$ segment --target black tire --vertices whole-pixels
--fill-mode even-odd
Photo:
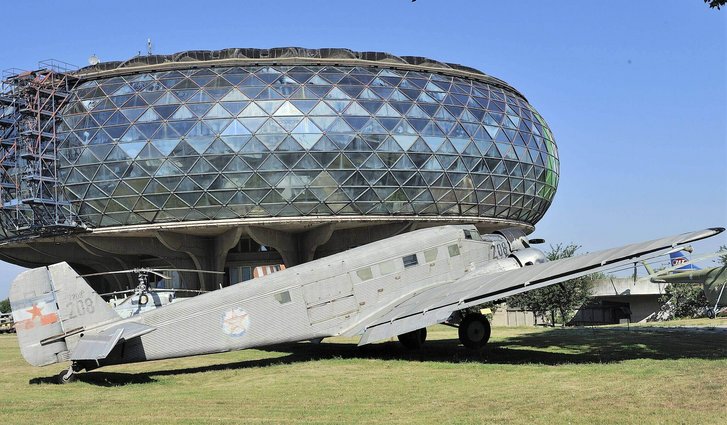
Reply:
[[[475,313],[466,315],[459,325],[458,331],[460,342],[466,347],[470,349],[479,349],[485,346],[489,339],[491,334],[491,328],[488,320],[484,315]]]
[[[67,370],[62,370],[56,377],[56,382],[61,385],[71,383],[76,381],[77,379],[77,374],[73,373],[67,378],[66,379]]]
[[[716,317],[716,312],[714,309],[710,308],[707,311],[707,317],[710,319],[715,319]]]
[[[413,350],[420,349],[423,345],[426,340],[427,332],[426,328],[422,328],[417,330],[406,333],[398,336],[400,342],[406,349]]]

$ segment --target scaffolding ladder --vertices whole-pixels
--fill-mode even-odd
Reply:
[[[60,114],[78,80],[71,74],[72,68],[67,64],[57,61],[39,62],[39,69],[34,71],[9,70],[4,72],[0,97],[0,240],[68,233],[79,226],[79,222],[69,202],[65,200],[58,179],[57,151],[58,139],[57,128],[61,123]]]

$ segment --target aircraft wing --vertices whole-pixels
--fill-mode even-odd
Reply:
[[[557,283],[632,262],[642,256],[673,248],[676,246],[710,237],[722,232],[725,228],[712,228],[634,244],[540,264],[532,265],[513,270],[495,273],[473,270],[454,282],[431,285],[404,296],[395,303],[384,308],[347,331],[344,335],[354,335],[363,333],[359,345],[371,343],[445,321],[455,311]]]

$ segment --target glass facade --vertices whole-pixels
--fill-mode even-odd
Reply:
[[[549,207],[558,183],[559,163],[554,138],[541,116],[516,92],[480,81],[432,73],[372,67],[318,66],[245,66],[152,72],[87,81],[77,87],[63,113],[58,153],[59,179],[68,199],[76,205],[79,216],[88,226],[97,227],[163,222],[265,217],[334,216],[452,216],[502,218],[535,225]]]

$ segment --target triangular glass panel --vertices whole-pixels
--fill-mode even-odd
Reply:
[[[250,132],[243,124],[236,120],[234,120],[220,134],[223,136],[246,136],[251,134]]]
[[[235,152],[232,149],[220,139],[217,137],[205,152],[205,155],[226,154],[231,154]],[[219,169],[222,169],[222,167],[215,167]]]
[[[327,129],[328,132],[335,133],[349,133],[354,131],[342,118],[337,118]]]
[[[226,118],[231,117],[231,115],[229,111],[228,111],[219,104],[215,104],[205,115],[205,118]]]
[[[289,101],[285,101],[275,112],[273,115],[276,116],[298,116],[304,114]]]
[[[303,117],[300,115],[296,116],[281,116],[275,118],[276,122],[283,127],[286,131],[290,132],[299,124]]]
[[[208,119],[204,121],[209,127],[214,134],[220,134],[233,120],[227,119]]]
[[[367,123],[361,130],[362,133],[369,134],[385,134],[388,132],[386,128],[385,129],[377,119],[371,118]]]
[[[329,152],[337,150],[338,148],[331,140],[326,137],[322,137],[310,150],[316,151]]]
[[[257,131],[257,133],[262,134],[268,134],[287,133],[284,129],[272,119],[268,119]]]
[[[255,133],[268,119],[264,117],[257,117],[255,118],[240,118],[239,120],[250,132]]]
[[[269,115],[255,103],[250,103],[247,107],[240,112],[239,117],[266,117]]]
[[[339,114],[349,106],[351,102],[350,101],[338,100],[329,100],[324,103],[326,103],[335,111]]]

